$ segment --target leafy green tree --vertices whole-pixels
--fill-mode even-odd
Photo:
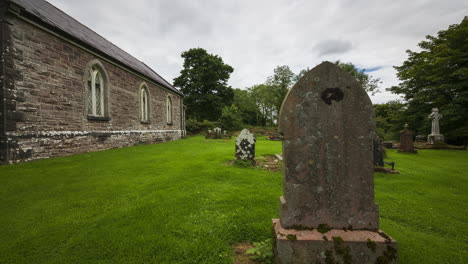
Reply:
[[[237,106],[239,110],[243,124],[254,125],[258,125],[258,110],[254,96],[252,96],[250,90],[234,89],[234,99],[233,104]]]
[[[402,65],[393,67],[397,70],[397,75],[402,82],[398,85],[388,89],[394,93],[402,95],[408,104],[407,115],[415,127],[426,132],[426,134],[430,133],[430,122],[427,118],[433,108],[438,108],[443,117],[440,121],[441,131],[447,137],[468,137],[468,17],[465,17],[460,24],[451,25],[447,30],[438,31],[437,36],[426,36],[426,40],[422,41],[417,45],[422,49],[418,52],[407,50],[408,58]]]
[[[282,66],[277,66],[274,70],[274,75],[267,78],[266,83],[270,88],[274,98],[275,102],[275,111],[278,115],[282,103],[288,91],[293,84],[294,79],[295,75],[287,65]]]
[[[270,126],[275,124],[277,101],[276,95],[272,92],[274,88],[266,84],[258,84],[260,85],[255,85],[249,88],[248,90],[251,95],[255,100],[256,105],[258,110],[257,119],[257,125],[266,126]]]
[[[380,83],[381,83],[381,79],[379,78],[375,78],[365,72],[365,68],[360,70],[353,64],[349,62],[347,63],[340,62],[339,60],[334,63],[337,65],[342,69],[348,72],[356,78],[357,80],[365,90],[367,92],[372,94],[373,95],[378,92],[379,92],[378,88]]]
[[[184,60],[184,65],[179,77],[174,79],[174,86],[180,87],[182,92],[185,94],[184,102],[187,107],[187,117],[195,119],[200,121],[203,120],[217,121],[221,114],[223,107],[232,105],[234,94],[233,89],[227,85],[230,75],[233,71],[232,67],[224,63],[221,57],[209,53],[205,50],[201,48],[193,48],[180,54]]]
[[[298,74],[293,77],[293,82],[294,84],[298,82],[310,69],[309,68],[301,70]]]
[[[219,122],[222,128],[226,130],[233,131],[241,130],[243,125],[241,117],[241,113],[238,107],[234,105],[230,105],[232,106],[226,106],[222,109],[222,113],[219,119]]]
[[[382,138],[388,140],[399,140],[399,131],[403,129],[404,125],[406,122],[405,116],[406,106],[403,102],[395,100],[382,104],[375,104],[374,109],[376,121],[376,126],[378,135]]]

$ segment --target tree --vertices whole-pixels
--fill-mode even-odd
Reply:
[[[180,54],[184,60],[184,65],[179,77],[174,79],[174,86],[180,87],[182,92],[185,94],[184,102],[187,107],[187,117],[196,119],[200,121],[205,120],[216,121],[220,117],[223,107],[232,105],[234,94],[233,89],[227,85],[230,75],[233,71],[233,68],[223,62],[222,58],[216,55],[210,54],[205,50],[201,48],[193,48]]]
[[[234,89],[234,97],[233,104],[239,108],[240,115],[243,123],[251,125],[257,125],[258,121],[257,119],[258,115],[258,109],[256,103],[255,97],[250,94],[252,93],[248,90]]]
[[[373,95],[378,92],[379,92],[378,87],[378,86],[381,82],[381,78],[374,78],[370,75],[366,73],[365,74],[365,69],[363,69],[359,70],[355,65],[349,62],[347,63],[343,63],[338,60],[334,63],[337,65],[342,69],[348,72],[355,77],[358,82],[359,82],[366,92],[370,93]]]
[[[406,110],[406,105],[400,101],[396,100],[394,101],[390,101],[386,103],[382,104],[375,104],[374,107],[377,134],[382,138],[388,140],[398,140],[399,136],[399,131],[403,129],[404,125],[407,121],[404,114]]]
[[[293,77],[293,82],[294,84],[298,82],[310,69],[309,68],[301,70],[298,74]]]
[[[266,84],[271,88],[275,102],[275,108],[276,114],[278,114],[282,103],[288,91],[293,84],[293,80],[295,75],[286,64],[282,66],[277,66],[274,70],[274,75],[267,78]]]
[[[258,111],[257,120],[257,124],[264,126],[274,125],[276,115],[275,115],[277,99],[274,93],[272,93],[273,88],[266,84],[258,84],[260,85],[255,85],[249,88],[248,90],[252,97],[255,98],[255,103],[257,107]]]
[[[408,59],[402,65],[393,67],[397,70],[397,75],[402,82],[397,85],[388,89],[394,93],[403,95],[408,104],[408,109],[406,113],[417,128],[429,133],[429,122],[426,117],[431,113],[431,108],[439,108],[439,112],[444,116],[440,123],[443,134],[449,137],[468,137],[468,17],[465,17],[460,24],[451,25],[447,30],[438,31],[437,36],[426,36],[426,40],[422,41],[417,45],[423,50],[416,52],[407,49]]]
[[[219,117],[219,122],[222,128],[226,130],[233,131],[234,131],[242,129],[242,125],[243,125],[241,117],[241,112],[240,112],[238,107],[234,105],[230,105],[232,106],[226,106],[222,109],[222,113],[220,119]]]

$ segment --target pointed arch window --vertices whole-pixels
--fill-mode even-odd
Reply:
[[[86,102],[88,116],[99,117],[104,117],[106,113],[105,108],[105,81],[103,73],[101,69],[97,66],[93,66],[88,69],[87,75],[86,85],[87,89],[87,104]]]
[[[149,103],[149,95],[148,88],[146,85],[142,85],[140,89],[140,118],[141,122],[145,122],[145,123],[149,122],[149,108],[150,110]]]
[[[173,121],[172,101],[172,100],[171,96],[168,96],[166,102],[166,116],[167,124],[172,125]]]

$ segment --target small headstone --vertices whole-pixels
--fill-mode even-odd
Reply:
[[[214,137],[212,138],[217,139],[221,139],[222,137],[222,132],[221,128],[217,127],[213,129]]]
[[[405,129],[400,132],[400,143],[399,147],[398,152],[402,152],[415,153],[417,152],[414,147],[413,139],[414,135],[414,132],[408,129],[408,125],[406,123],[405,128]]]
[[[375,136],[373,142],[373,160],[374,166],[380,167],[384,167],[384,163],[385,149],[382,143],[382,141],[380,137],[379,136]]]
[[[248,129],[243,129],[236,139],[235,140],[235,155],[237,160],[240,160],[253,161],[255,157],[255,144],[256,140],[255,136],[251,133],[250,133]]]
[[[375,136],[375,124],[372,104],[367,94],[354,77],[331,62],[324,62],[304,75],[289,92],[284,101],[279,116],[279,131],[283,134],[284,194],[280,199],[280,220],[273,219],[276,238],[275,249],[275,263],[375,263],[385,255],[391,255],[385,263],[396,263],[396,241],[378,232],[379,226],[378,208],[374,201],[373,162],[373,140]],[[372,251],[367,245],[372,240]]]
[[[442,115],[438,113],[438,109],[437,108],[433,108],[431,113],[428,118],[432,120],[431,133],[428,137],[428,143],[431,144],[445,144],[445,140],[443,135],[441,133],[440,135],[439,120],[443,117]]]

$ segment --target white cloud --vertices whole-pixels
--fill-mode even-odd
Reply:
[[[468,7],[464,0],[443,1],[433,0],[404,1],[400,0],[390,1],[336,0],[327,2],[315,0],[277,0],[261,1],[241,0],[235,1],[197,0],[161,0],[157,1],[145,0],[79,0],[49,0],[50,2],[131,54],[146,63],[170,82],[178,76],[183,62],[180,53],[194,47],[200,47],[220,56],[235,69],[229,84],[236,88],[245,88],[265,81],[277,65],[288,65],[296,72],[308,67],[312,67],[324,60],[350,62],[361,68],[383,67],[369,74],[382,79],[382,90],[398,83],[393,66],[400,65],[406,58],[405,49],[417,50],[417,44],[427,35],[433,35],[452,24],[459,23],[468,12]],[[384,92],[372,97],[373,102],[380,103],[397,98],[397,96]]]

